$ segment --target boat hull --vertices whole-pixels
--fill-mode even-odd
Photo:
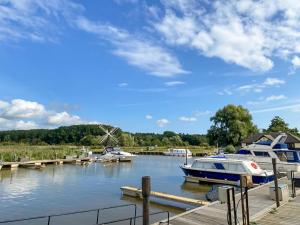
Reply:
[[[223,180],[236,181],[237,183],[240,179],[240,175],[243,175],[241,174],[235,174],[223,172],[217,172],[207,171],[192,169],[181,167],[186,176],[190,176],[197,177],[214,179]],[[266,176],[252,175],[252,180],[254,184],[262,184],[270,182],[274,180],[274,176],[272,175]]]
[[[186,154],[172,153],[166,152],[162,153],[166,156],[182,157],[186,157]],[[192,154],[187,154],[187,157],[190,158],[192,157]]]

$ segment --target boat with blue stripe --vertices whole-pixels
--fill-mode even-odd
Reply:
[[[254,161],[259,164],[262,169],[266,169],[271,170],[272,168],[272,158],[276,158],[277,162],[277,168],[279,172],[286,172],[291,171],[300,172],[300,152],[296,150],[289,150],[287,144],[286,146],[285,142],[287,138],[287,135],[283,133],[276,138],[273,142],[257,142],[250,145],[244,147],[236,152],[236,154],[221,154],[218,156],[222,157],[234,159],[245,159]]]
[[[254,184],[262,184],[270,182],[274,180],[274,175],[272,171],[264,170],[260,168],[258,164],[252,161],[248,160],[243,160],[223,158],[210,157],[195,159],[192,164],[180,166],[186,176],[190,176],[204,178],[233,181],[238,182],[241,175],[252,175],[252,180]]]

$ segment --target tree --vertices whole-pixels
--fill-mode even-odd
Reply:
[[[208,131],[208,134],[207,134],[209,142],[212,146],[217,144],[223,146],[231,145],[235,146],[239,146],[243,139],[254,133],[258,132],[257,126],[252,123],[252,117],[248,110],[242,107],[243,106],[238,106],[230,104],[219,110],[216,113],[211,119],[213,124]]]
[[[120,139],[121,146],[132,147],[134,146],[135,142],[134,138],[131,134],[127,133],[122,133]]]
[[[278,116],[275,116],[271,121],[271,122],[267,130],[264,131],[268,133],[271,132],[286,132],[291,133],[297,135],[299,135],[299,132],[297,128],[289,128],[289,124],[284,121],[284,119]]]

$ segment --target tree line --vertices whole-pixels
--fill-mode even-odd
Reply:
[[[285,132],[300,136],[299,132],[297,128],[290,128],[288,123],[278,116],[274,117],[271,121],[268,129],[259,130],[257,126],[253,123],[252,115],[247,109],[239,105],[234,105],[230,104],[217,111],[210,119],[212,123],[206,135],[196,134],[189,134],[177,133],[170,131],[166,131],[162,134],[152,133],[133,133],[125,132],[119,129],[115,132],[115,136],[120,146],[137,147],[141,146],[145,147],[149,146],[217,146],[224,147],[228,146],[232,149],[239,146],[243,140],[253,134],[260,132],[268,133],[273,132]],[[41,145],[45,144],[54,145],[69,144],[91,146],[99,146],[102,139],[105,133],[98,125],[75,125],[71,126],[66,126],[55,129],[14,130],[0,132],[0,142],[5,143],[22,143],[34,145]],[[108,145],[117,144],[109,139],[101,145]],[[112,126],[103,125],[106,129],[111,130]]]
[[[44,129],[20,130],[0,131],[0,142],[9,144],[14,143],[21,143],[35,145],[43,145],[47,144],[51,145],[74,144],[74,145],[97,146],[101,145],[100,141],[106,133],[97,125],[74,125],[72,126],[66,126],[55,129]],[[188,145],[197,146],[207,146],[208,141],[206,135],[177,133],[170,131],[166,131],[162,134],[152,133],[133,133],[125,132],[120,129],[118,129],[114,134],[119,143],[116,143],[108,138],[102,145],[112,145],[117,144],[121,146],[135,147],[144,146],[190,146]],[[102,125],[106,129],[111,130],[112,126]]]

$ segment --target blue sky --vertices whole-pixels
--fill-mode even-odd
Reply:
[[[165,130],[172,130],[178,132],[205,133],[210,125],[210,117],[220,108],[228,104],[241,104],[251,111],[255,123],[261,128],[267,127],[271,119],[277,115],[283,117],[291,126],[300,128],[300,94],[299,90],[300,78],[299,70],[300,66],[300,3],[296,0],[256,1],[252,0],[236,1],[176,0],[108,0],[95,1],[87,0],[0,0],[0,129],[54,128],[63,125],[86,123],[105,123],[118,126],[127,131],[140,132],[161,132]]]

